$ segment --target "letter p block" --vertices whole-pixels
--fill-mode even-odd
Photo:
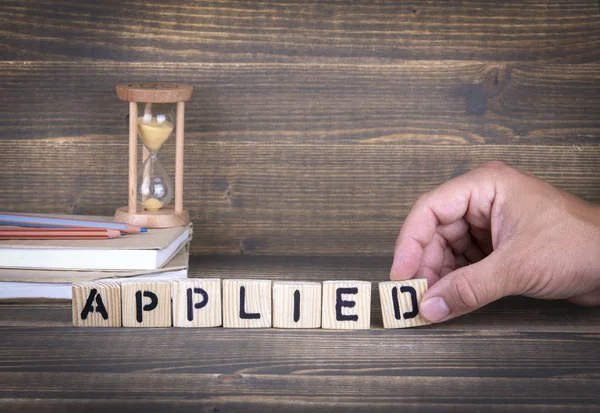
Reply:
[[[173,327],[216,327],[222,325],[221,284],[221,279],[202,279],[186,279],[173,281],[171,285],[171,291],[173,302]]]

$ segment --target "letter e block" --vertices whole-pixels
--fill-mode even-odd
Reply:
[[[422,297],[428,289],[426,279],[415,279],[404,281],[391,281],[379,283],[379,288],[384,328],[388,329],[399,328],[404,328],[430,324],[420,314],[419,308]]]
[[[321,283],[313,282],[287,282],[277,281],[273,283],[273,327],[278,328],[320,328],[321,324],[322,294],[322,287]]]
[[[72,284],[72,305],[73,325],[76,327],[121,327],[121,295],[120,284],[114,281],[106,280],[89,282],[77,282]]]
[[[221,284],[221,279],[187,279],[173,281],[171,285],[171,291],[173,303],[173,327],[214,327],[222,325]]]
[[[324,281],[323,286],[322,329],[346,329],[353,330],[370,328],[371,300],[371,283],[366,281]]]
[[[124,282],[121,284],[122,302],[122,311],[123,327],[171,327],[171,285],[170,281],[164,280],[139,280],[134,282]]]
[[[226,328],[270,328],[272,319],[272,284],[271,280],[251,280],[229,279],[223,281],[223,326]]]

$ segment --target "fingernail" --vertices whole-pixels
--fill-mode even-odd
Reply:
[[[421,304],[420,309],[422,316],[426,319],[431,322],[437,322],[441,321],[447,317],[450,313],[450,309],[442,297],[434,297],[429,299],[428,299]]]

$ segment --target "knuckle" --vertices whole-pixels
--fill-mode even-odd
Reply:
[[[481,291],[477,291],[468,277],[463,274],[458,274],[453,283],[453,297],[457,306],[462,309],[475,309],[481,307],[485,302],[485,298]]]
[[[487,161],[481,164],[479,167],[480,168],[492,169],[497,170],[508,168],[508,164],[507,166],[504,162],[497,160],[490,160],[492,161]]]

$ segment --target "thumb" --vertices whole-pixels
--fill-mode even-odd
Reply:
[[[424,296],[420,307],[420,311],[423,317],[429,321],[435,323],[448,320],[475,310],[502,297],[513,294],[514,287],[508,278],[508,273],[503,270],[502,261],[499,252],[495,251],[483,260],[456,270],[443,277],[428,290]]]

